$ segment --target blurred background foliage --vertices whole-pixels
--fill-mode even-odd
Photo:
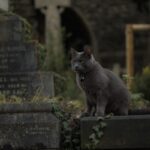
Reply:
[[[143,94],[143,98],[150,101],[150,66],[146,66],[148,67],[143,68],[142,74],[137,74],[134,79],[134,83],[132,89],[133,92],[137,93],[141,93]]]
[[[141,108],[150,107],[150,67],[149,65],[145,67],[144,66],[142,73],[140,73],[136,74],[134,78],[133,79],[133,84],[131,90],[132,101],[131,104],[131,108]]]

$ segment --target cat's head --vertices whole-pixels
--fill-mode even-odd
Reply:
[[[81,52],[76,51],[75,49],[71,48],[71,62],[72,70],[79,73],[85,73],[89,72],[92,68],[93,66],[93,62],[94,64],[95,60],[93,56],[91,48],[87,46],[85,46],[83,51]]]

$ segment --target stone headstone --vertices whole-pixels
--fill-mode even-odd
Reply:
[[[0,149],[5,149],[8,147],[10,147],[14,149],[20,149],[18,148],[25,149],[36,149],[38,148],[39,150],[44,149],[59,149],[60,137],[60,125],[59,121],[51,112],[51,105],[47,103],[40,103],[38,104],[30,103],[22,104],[8,104],[0,105]]]
[[[12,14],[6,13],[0,11],[0,93],[10,96],[13,95],[26,98],[30,98],[35,95],[38,90],[38,94],[41,96],[47,97],[54,96],[53,75],[52,73],[37,72],[38,67],[37,66],[38,62],[37,58],[37,48],[36,43],[31,40],[31,36],[29,32],[30,30],[28,23],[25,22],[24,19]]]

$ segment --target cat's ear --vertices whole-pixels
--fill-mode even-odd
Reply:
[[[85,47],[84,45],[84,54],[90,58],[92,54],[92,50],[91,50],[90,46],[86,45]]]
[[[70,48],[70,57],[72,58],[76,56],[77,55],[77,51],[73,48]]]

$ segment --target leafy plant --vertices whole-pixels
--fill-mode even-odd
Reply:
[[[130,105],[130,109],[141,109],[145,108],[145,109],[149,106],[150,102],[149,101],[144,99],[144,97],[142,93],[131,93],[131,100]]]
[[[97,117],[97,124],[92,127],[92,131],[94,131],[90,134],[89,139],[89,143],[85,145],[86,148],[90,150],[92,149],[96,149],[96,146],[100,143],[100,139],[103,137],[104,133],[104,129],[105,129],[107,125],[105,121],[105,119],[109,119],[112,115],[113,114],[110,114],[104,117]]]
[[[132,88],[132,92],[135,93],[141,93],[143,94],[143,98],[150,101],[150,66],[148,66],[144,68],[142,74],[137,74],[134,79],[134,83]]]
[[[81,150],[80,149],[80,128],[79,119],[75,118],[72,114],[73,114],[70,110],[68,111],[66,110],[67,104],[63,105],[65,104],[62,105],[62,99],[57,101],[58,100],[54,99],[49,101],[52,101],[50,102],[52,106],[52,113],[54,113],[56,117],[60,119],[61,125],[62,126],[61,131],[61,145],[62,149]],[[65,100],[64,103],[66,102]]]

